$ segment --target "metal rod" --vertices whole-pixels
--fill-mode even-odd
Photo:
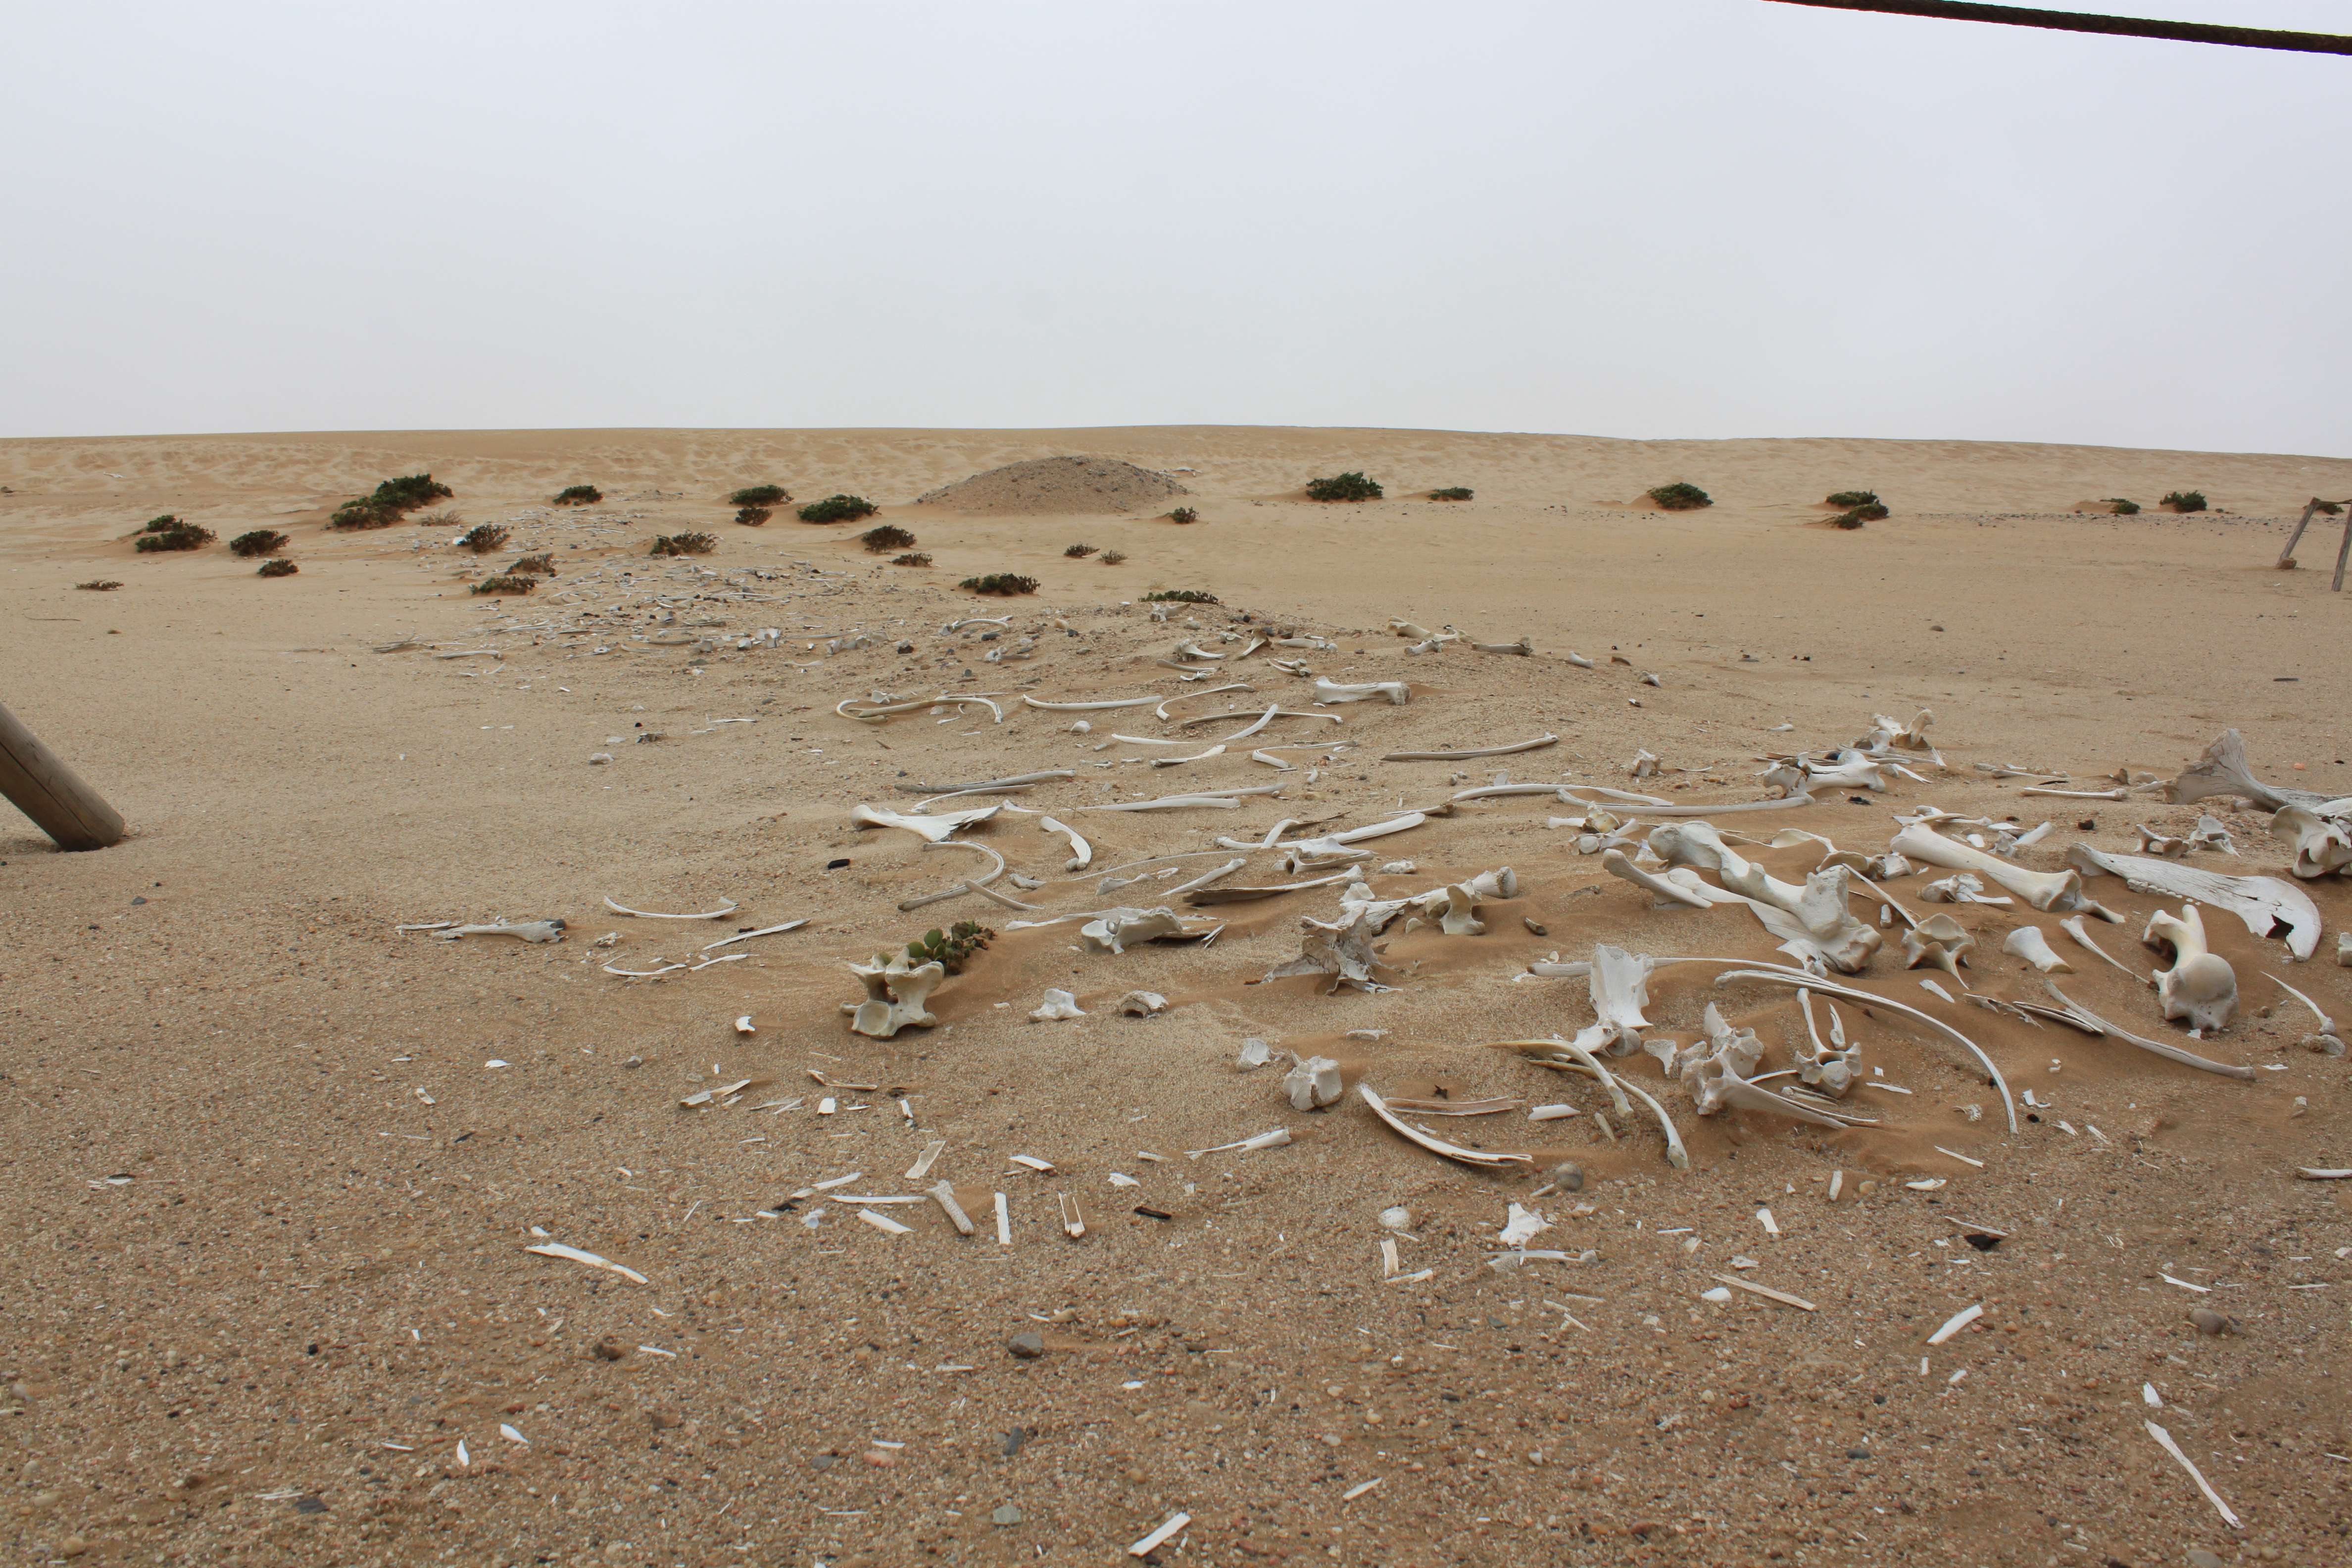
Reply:
[[[2352,55],[2352,37],[2057,11],[1975,3],[1965,0],[1776,0],[1780,3],[1827,8],[1992,23],[2059,30],[2324,54]]]

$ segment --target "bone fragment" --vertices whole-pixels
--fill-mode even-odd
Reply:
[[[1811,1054],[1799,1059],[1799,1075],[1804,1083],[1842,1100],[1849,1093],[1859,1078],[1860,1043],[1849,1047],[1845,1042],[1834,1008],[1829,1008],[1832,1022],[1832,1040],[1824,1045],[1817,1029],[1810,988],[1800,988],[1797,994],[1811,1047]]]
[[[1702,895],[1639,868],[1620,849],[1611,848],[1602,853],[1601,862],[1603,868],[1610,873],[1654,893],[1663,900],[1702,909],[1712,907],[1710,900]]]
[[[953,1184],[944,1180],[927,1190],[928,1195],[935,1201],[959,1233],[967,1236],[974,1234],[974,1226],[958,1201]]]
[[[2329,803],[2329,797],[2321,794],[2264,785],[2252,776],[2246,763],[2242,736],[2232,727],[2205,749],[2199,762],[2188,767],[2164,788],[2164,799],[2172,804],[2185,804],[2213,795],[2237,795],[2274,813],[2294,805],[2315,811]]]
[[[922,1153],[906,1173],[906,1179],[911,1182],[919,1180],[927,1174],[934,1163],[946,1147],[944,1140],[936,1140],[927,1145]]]
[[[2074,915],[2062,921],[2061,925],[2075,942],[2123,973],[2137,981],[2143,981],[2143,977],[2131,969],[2105,952],[2088,934],[2083,915]]]
[[[1293,1057],[1292,1068],[1282,1081],[1284,1089],[1295,1110],[1306,1111],[1336,1102],[1345,1093],[1338,1061],[1322,1056]]]
[[[943,842],[962,827],[990,820],[1003,809],[1003,805],[930,816],[908,816],[878,809],[861,803],[852,808],[851,820],[857,826],[884,826],[903,828],[931,843]]]
[[[1150,1016],[1167,1010],[1168,1002],[1165,996],[1150,991],[1138,990],[1129,992],[1118,1002],[1114,1010],[1125,1016]]]
[[[1359,1084],[1358,1094],[1376,1116],[1402,1136],[1433,1152],[1464,1164],[1484,1169],[1495,1169],[1515,1164],[1533,1166],[1533,1156],[1522,1153],[1500,1153],[1465,1148],[1412,1127],[1391,1111],[1383,1099],[1367,1085]]]
[[[1471,642],[1469,646],[1477,651],[1492,654],[1531,657],[1535,650],[1530,639],[1523,637],[1517,641],[1508,644]]]
[[[2312,879],[2352,870],[2352,800],[2329,803],[2325,815],[2296,805],[2279,809],[2269,825],[2273,836],[2294,846],[2291,873],[2300,879]]]
[[[621,905],[607,897],[604,900],[606,907],[615,912],[633,917],[681,920],[705,920],[720,918],[736,910],[740,906],[731,900],[726,900],[723,908],[698,913],[661,913],[634,910]]]
[[[1653,959],[1603,943],[1595,946],[1587,982],[1599,1025],[1608,1031],[1607,1051],[1613,1057],[1628,1056],[1640,1046],[1640,1032],[1652,1026],[1643,1014],[1649,1000],[1645,981],[1655,966]],[[1622,861],[1622,853],[1611,852]]]
[[[1040,816],[1040,829],[1050,834],[1061,834],[1067,837],[1073,852],[1073,858],[1066,863],[1065,871],[1075,872],[1086,869],[1091,862],[1092,851],[1090,844],[1075,830],[1049,816]]]
[[[2233,1531],[2242,1528],[2240,1519],[2222,1500],[2194,1464],[2187,1458],[2166,1429],[2152,1421],[2144,1418],[2144,1425],[2151,1436],[2190,1477],[2207,1500],[2212,1505]]]
[[[2187,903],[2179,918],[2158,910],[2150,916],[2142,940],[2150,946],[2169,945],[2174,954],[2174,964],[2154,975],[2166,1019],[2188,1019],[2193,1030],[2221,1029],[2234,1015],[2239,991],[2233,969],[2224,957],[2210,951],[2197,905]]]
[[[634,1269],[610,1260],[599,1255],[563,1243],[549,1241],[524,1247],[525,1252],[564,1259],[611,1271],[642,1285],[648,1283],[647,1278]]]
[[[1414,640],[1424,640],[1433,635],[1430,630],[1408,620],[1391,616],[1389,624],[1390,629],[1395,636]]]
[[[1966,983],[1958,971],[1966,959],[1965,955],[1974,945],[1974,937],[1948,915],[1937,913],[1918,923],[1905,935],[1906,968],[1915,969],[1926,964],[1943,969],[1966,988]]]
[[[667,963],[661,968],[646,971],[630,971],[609,964],[600,966],[604,973],[625,977],[656,977],[684,969],[688,966],[682,963]]]
[[[765,928],[741,932],[704,946],[701,951],[708,952],[717,948],[767,935],[782,933],[808,925],[809,920],[799,919]]]
[[[1148,696],[1135,699],[1065,702],[1044,701],[1024,695],[1023,701],[1028,707],[1047,711],[1066,712],[1099,711],[1153,706],[1164,700]]]
[[[1779,1303],[1808,1311],[1814,1311],[1818,1310],[1814,1304],[1795,1296],[1751,1283],[1736,1276],[1711,1275],[1715,1279],[1724,1284]]]
[[[1284,847],[1304,856],[1324,856],[1333,854],[1345,846],[1404,831],[1422,826],[1428,818],[1427,814],[1416,811],[1381,822],[1310,839],[1295,840]],[[1259,847],[1272,847],[1270,843]]]
[[[1317,678],[1314,689],[1316,702],[1328,704],[1348,703],[1382,699],[1392,704],[1402,705],[1410,700],[1410,688],[1403,682],[1382,682],[1349,685],[1336,683],[1326,678]]]
[[[1474,750],[1401,752],[1385,754],[1381,760],[1385,762],[1432,761],[1454,761],[1517,753],[1547,747],[1557,743],[1559,736],[1547,733],[1532,740],[1506,745]]]
[[[1210,794],[1181,795],[1143,801],[1071,808],[1073,812],[1127,812],[1202,807],[1235,810],[1240,805],[1239,797],[1277,794],[1282,785],[1239,788]]]
[[[559,918],[513,923],[470,924],[449,927],[434,931],[435,938],[441,940],[452,940],[478,935],[509,936],[526,942],[540,943],[561,942],[568,923]]]
[[[1150,759],[1150,764],[1152,768],[1157,769],[1209,760],[1223,754],[1226,749],[1221,742],[1206,751],[1182,757],[1157,757]]]
[[[2024,926],[2012,931],[2004,940],[2002,949],[2004,953],[2024,959],[2041,973],[2074,973],[2072,966],[2052,949],[2039,927]]]
[[[2289,926],[2288,945],[2297,961],[2308,959],[2315,950],[2322,926],[2320,912],[2309,896],[2294,883],[2269,877],[2231,877],[2171,861],[2104,853],[2080,843],[2068,850],[2068,860],[2086,877],[2105,873],[2121,876],[2135,890],[2189,900],[2232,910],[2257,937],[2268,936],[2278,923]]]
[[[1885,1007],[1902,1014],[1952,1040],[1970,1053],[2001,1093],[2011,1131],[2017,1131],[2016,1110],[1999,1068],[1978,1045],[1957,1030],[1920,1010],[1877,994],[1822,979],[1801,971],[1775,967],[1738,969],[1717,975],[1716,984],[1720,985],[1735,980],[1754,980],[1796,987],[1807,987],[1827,995],[1843,998],[1861,1005]]]
[[[1761,1056],[1762,1045],[1751,1030],[1731,1030],[1712,1001],[1705,1007],[1703,1025],[1709,1048],[1703,1053],[1696,1046],[1685,1053],[1679,1074],[1699,1114],[1710,1116],[1727,1106],[1769,1112],[1822,1126],[1841,1128],[1851,1120],[1808,1108],[1747,1081]]]
[[[1344,722],[1343,716],[1301,710],[1286,710],[1275,707],[1259,715],[1256,721],[1244,730],[1226,738],[1230,740],[1244,738],[1257,731],[1274,718],[1297,718],[1340,723]],[[1251,717],[1254,710],[1235,710],[1197,716],[1176,721],[1178,728],[1182,728]]]
[[[1076,1005],[1075,996],[1069,992],[1056,988],[1050,988],[1045,991],[1043,1004],[1028,1015],[1032,1020],[1040,1022],[1073,1019],[1086,1016],[1083,1010]]]
[[[934,799],[945,798],[949,795],[1009,790],[1013,787],[1066,780],[1076,776],[1075,770],[1056,769],[967,784],[943,785],[930,783],[905,783],[894,784],[894,789],[900,793],[928,795]]]
[[[1556,796],[1562,803],[1597,810],[1596,804],[1570,792],[1582,790],[1647,806],[1647,815],[1672,817],[1706,817],[1714,815],[1795,808],[1817,804],[1811,795],[1801,791],[1781,799],[1760,801],[1675,805],[1593,786],[1561,785]]]
[[[1596,668],[1594,661],[1572,651],[1563,656],[1569,663],[1583,668],[1591,669]]]
[[[1228,1152],[1244,1152],[1287,1145],[1293,1141],[1287,1128],[1277,1128],[1244,1140],[1206,1149],[1187,1152],[1188,1159],[1197,1160],[1208,1154]]]
[[[935,961],[916,965],[903,951],[877,963],[847,965],[865,984],[867,998],[860,1004],[844,1005],[843,1011],[852,1015],[851,1031],[872,1037],[891,1038],[903,1026],[932,1026],[937,1021],[926,1005],[929,994],[946,979],[944,966]]]
[[[1389,1097],[1385,1101],[1392,1110],[1423,1115],[1450,1116],[1477,1116],[1504,1113],[1521,1103],[1517,1098],[1495,1098],[1469,1100],[1456,1100],[1435,1099],[1410,1099]]]
[[[2314,1013],[2318,1024],[2318,1034],[2334,1037],[2337,1032],[2335,1024],[2309,996],[2275,976],[2265,974],[2267,978],[2301,1002]]]
[[[1175,658],[1206,662],[1223,661],[1224,655],[1201,649],[1189,639],[1179,643],[1173,651]]]
[[[2257,1074],[2250,1068],[2219,1063],[2171,1045],[2137,1037],[2121,1029],[2069,998],[2050,980],[2043,981],[2044,987],[2061,1005],[2069,1020],[2095,1034],[2108,1035],[2176,1063],[2245,1081],[2252,1081]]]
[[[1926,1342],[1930,1347],[1940,1346],[1983,1315],[1982,1304],[1972,1304],[1947,1320]]]
[[[1379,963],[1378,950],[1372,946],[1373,917],[1361,913],[1345,923],[1328,923],[1303,917],[1300,923],[1306,932],[1301,957],[1270,971],[1263,978],[1267,981],[1300,974],[1330,975],[1334,978],[1326,994],[1335,994],[1342,985],[1370,994],[1391,989],[1374,979],[1370,971]]]
[[[1164,721],[1171,717],[1167,710],[1170,703],[1208,697],[1235,690],[1255,690],[1254,687],[1247,681],[1237,681],[1221,687],[1183,693],[1160,700],[1155,708],[1155,715]]]
[[[1122,910],[1107,912],[1080,928],[1082,938],[1094,952],[1116,955],[1123,953],[1128,946],[1169,937],[1183,937],[1191,934],[1171,910],[1164,906],[1149,910]]]

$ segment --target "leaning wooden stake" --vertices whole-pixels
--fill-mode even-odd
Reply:
[[[2332,591],[2342,592],[2346,575],[2347,556],[2352,556],[2352,507],[2347,507],[2344,537],[2339,548],[2331,586]]]
[[[2315,496],[2307,501],[2290,537],[2276,563],[2277,568],[2283,570],[2291,568],[2294,563],[2294,552],[2314,514],[2326,510],[2330,504]]]
[[[5,795],[66,850],[86,850],[109,847],[120,841],[126,828],[122,818],[61,760],[47,748],[4,707],[0,705],[0,795]]]

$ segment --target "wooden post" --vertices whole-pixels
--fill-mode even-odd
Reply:
[[[2278,569],[2284,570],[2293,565],[2296,547],[2311,519],[2325,504],[2321,499],[2315,497],[2306,503],[2294,531],[2283,550],[2276,564]]]
[[[2342,592],[2346,574],[2347,556],[2352,556],[2352,507],[2346,507],[2346,525],[2343,541],[2340,545],[2335,569],[2331,591]]]
[[[61,760],[40,742],[5,706],[0,706],[0,795],[11,801],[67,851],[108,847],[119,842],[126,830],[123,819]]]

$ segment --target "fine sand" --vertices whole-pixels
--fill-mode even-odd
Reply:
[[[2345,459],[1935,442],[1626,442],[1557,437],[1205,427],[1068,431],[619,431],[239,436],[0,442],[0,699],[125,815],[122,845],[69,856],[0,806],[0,1200],[18,1261],[0,1283],[0,1541],[30,1562],[1107,1563],[1180,1511],[1158,1563],[1514,1563],[2340,1562],[2352,1469],[2341,1361],[2352,1212],[2296,1166],[2352,1166],[2347,1061],[2306,1047],[2316,1023],[2269,974],[2352,1018],[2341,882],[2305,884],[2327,927],[2311,963],[2215,908],[2204,919],[2243,992],[2238,1019],[2202,1041],[2032,908],[1923,903],[1929,871],[1887,891],[1975,935],[1963,972],[1904,971],[1898,923],[1855,984],[1960,1030],[2001,1068],[2019,1121],[1966,1051],[1889,1009],[1837,1004],[1867,1076],[1837,1131],[1739,1110],[1703,1118],[1647,1053],[1612,1064],[1667,1111],[1690,1155],[1677,1171],[1646,1108],[1492,1044],[1578,1032],[1594,1018],[1583,980],[1517,977],[1593,949],[1785,962],[1744,908],[1659,909],[1546,819],[1586,813],[1547,795],[1494,796],[1365,845],[1373,893],[1401,899],[1508,865],[1517,894],[1482,902],[1480,936],[1392,923],[1373,994],[1265,975],[1300,955],[1303,919],[1339,920],[1340,885],[1192,909],[1169,890],[1244,854],[1220,889],[1329,876],[1216,842],[1366,826],[1504,776],[1719,805],[1762,800],[1759,753],[1828,751],[1927,708],[1945,768],[1715,824],[1764,840],[1795,828],[1874,856],[1917,806],[2057,826],[2018,863],[2039,872],[2216,816],[2240,854],[2196,853],[2201,869],[2283,877],[2284,848],[2242,802],[2034,798],[1972,764],[2168,778],[2232,726],[2268,783],[2352,795],[2337,520],[2320,519],[2294,573],[2272,564],[2305,498],[2352,495]],[[1007,465],[1070,455],[1124,460],[1181,486],[1199,518],[968,511],[915,498]],[[962,919],[998,934],[930,999],[938,1023],[878,1041],[848,1031],[856,962]],[[1069,769],[958,838],[1003,856],[1011,910],[971,893],[900,912],[992,863],[849,815],[1015,773]],[[1650,979],[1652,1038],[1689,1045],[1711,1000],[1783,1069],[1805,1028],[1791,993],[1689,963]],[[2047,1000],[2002,937],[2033,923],[2073,964],[2066,993],[2124,1029],[2255,1070],[2245,1083],[1923,990]],[[1355,1091],[1516,1102],[1500,1115],[1412,1120],[1528,1164],[1484,1172],[1418,1149],[1375,1121]],[[1096,952],[1053,913],[1168,904],[1215,941]],[[760,483],[881,503],[869,523],[736,527],[727,493]],[[457,493],[389,530],[331,534],[328,511],[386,477],[428,471]],[[2138,940],[2159,899],[2103,878],[2099,945],[2143,975],[2164,961]],[[1338,1060],[1348,1098],[1302,1113],[1278,1082],[1290,1051]],[[564,919],[560,944],[396,931],[402,923]],[[1412,700],[1329,706],[1276,657],[1339,682],[1407,681]],[[137,555],[131,535],[165,511],[215,531],[200,552]],[[259,527],[285,531],[297,575],[263,580],[225,543]],[[484,575],[544,550],[558,574],[529,597],[471,595]],[[1535,654],[1408,653],[1390,616]],[[1171,794],[1280,784],[1230,809],[1090,810]],[[1826,525],[1825,493],[1875,489],[1894,514],[1853,532]],[[1385,500],[1318,506],[1302,485],[1347,468],[1381,480]],[[1526,1262],[1491,1267],[1514,1201],[1549,1218]],[[996,702],[853,721],[835,704],[945,694]],[[931,566],[897,567],[856,542],[877,521],[911,531]],[[2242,1522],[2234,1531],[2148,1432],[2161,1425]],[[1037,578],[1035,596],[979,599],[955,584],[1000,571]],[[1463,762],[1381,760],[1549,736],[1549,747]],[[1642,494],[1673,479],[1709,490],[1712,509],[1658,512]],[[1801,882],[1819,844],[1754,850],[1773,876]],[[714,533],[709,555],[650,559],[655,534]],[[601,1254],[645,1280],[524,1250],[547,1241]],[[1086,1017],[1029,1023],[1049,986],[1073,992]],[[1180,641],[1224,658],[1196,683],[1169,664]],[[945,1180],[978,1232],[912,1201]],[[1711,1300],[1719,1275],[1802,1299]],[[481,521],[509,538],[479,558],[450,542]],[[2175,517],[2157,499],[2194,488],[2220,510]],[[1189,1155],[1281,1127],[1286,1146]],[[1217,595],[1154,619],[1149,591]],[[1247,1037],[1272,1042],[1276,1066],[1235,1068]],[[1022,700],[1170,704],[1060,712]],[[1566,1161],[1581,1187],[1535,1198]]]

